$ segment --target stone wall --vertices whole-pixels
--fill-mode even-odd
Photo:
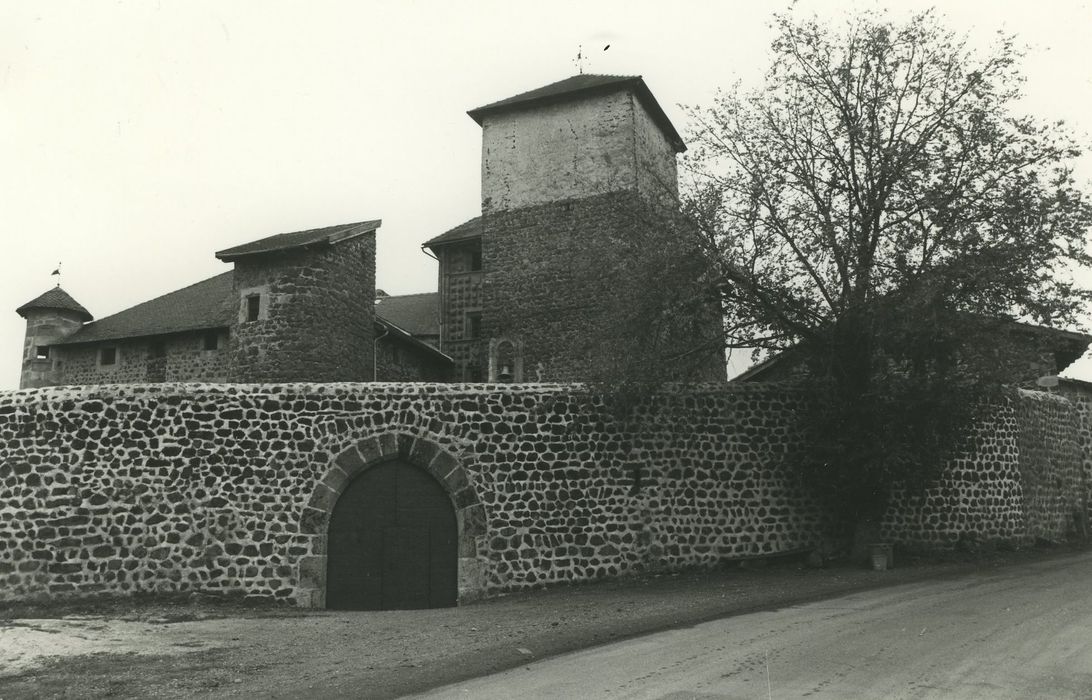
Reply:
[[[635,143],[637,111],[649,123],[642,106],[626,90],[606,94],[591,95],[555,104],[537,105],[532,109],[503,112],[486,116],[482,124],[482,213],[565,200],[594,193],[638,189],[637,147]],[[670,159],[669,167],[664,156],[645,158],[641,165],[664,168],[655,179],[675,183],[674,153],[661,136],[658,145],[650,137],[643,140],[644,151],[661,144]]]
[[[439,249],[440,272],[439,287],[442,304],[441,330],[443,351],[453,358],[456,364],[454,379],[458,381],[480,381],[484,379],[483,366],[482,339],[472,337],[468,314],[482,312],[482,271],[473,269],[472,260],[476,252],[480,255],[481,244],[479,239],[463,243],[447,245]]]
[[[671,204],[678,200],[677,167],[675,151],[660,128],[640,103],[636,96],[631,94],[630,99],[634,122],[634,150],[637,190],[648,200]]]
[[[1060,396],[1020,389],[1014,396],[988,411],[968,435],[963,449],[952,459],[940,482],[921,495],[897,492],[881,527],[886,540],[928,550],[1002,543],[1022,546],[1038,539],[1059,542],[1072,533],[1085,512],[1084,493],[1087,484],[1081,461],[1089,454],[1079,446],[1077,409],[1072,402]]]
[[[383,337],[380,333],[376,348],[376,381],[387,382],[439,382],[447,380],[452,371],[451,363],[437,358],[435,354],[416,344],[396,337]]]
[[[528,381],[585,381],[601,374],[602,368],[640,356],[673,355],[709,341],[720,329],[719,315],[688,308],[661,314],[661,303],[670,305],[678,291],[693,279],[679,267],[687,243],[664,214],[646,205],[634,193],[615,193],[573,199],[551,204],[483,214],[483,334],[490,339],[507,338],[522,344],[524,377]],[[680,380],[723,381],[726,373],[722,354],[715,351],[694,356],[669,377]],[[662,319],[677,319],[678,329],[642,325]],[[670,338],[663,348],[654,346],[666,338]],[[658,280],[651,288],[645,280]]]
[[[1078,414],[1072,402],[1058,395],[1019,389],[1015,407],[1018,431],[1017,441],[1025,527],[1024,537],[1029,540],[1063,541],[1074,532],[1076,521],[1082,518],[1085,508],[1083,463],[1079,441]]]
[[[239,304],[238,322],[232,327],[230,379],[237,382],[346,381],[368,381],[373,373],[375,240],[373,232],[334,245],[305,250],[249,256],[235,260],[234,284]],[[247,320],[247,299],[250,295],[260,298],[260,314],[258,320]]]
[[[55,347],[55,384],[98,384],[202,381],[200,382],[227,382],[229,332],[225,329],[213,329],[208,331],[200,331],[81,345],[63,345]],[[116,352],[114,365],[100,364],[100,350],[105,347],[113,347]],[[216,349],[206,349],[206,337],[209,333],[216,338]]]
[[[321,606],[325,571],[325,524],[338,495],[353,475],[377,461],[399,457],[432,473],[451,494],[460,523],[460,594],[462,598],[550,583],[585,580],[651,569],[672,569],[815,545],[822,532],[822,517],[782,462],[792,440],[788,425],[797,396],[764,386],[712,390],[665,397],[626,426],[614,422],[600,401],[563,386],[369,385],[159,385],[38,389],[0,396],[0,597],[177,591],[233,592]]]
[[[26,332],[24,342],[20,388],[47,386],[56,384],[57,354],[53,344],[76,332],[82,325],[81,315],[73,311],[54,309],[35,309],[27,311]],[[50,357],[45,359],[37,359],[38,347],[48,347]]]
[[[660,396],[620,423],[600,398],[568,385],[378,384],[202,385],[169,384],[47,388],[0,394],[0,599],[152,591],[232,593],[322,607],[325,587],[327,526],[338,497],[356,475],[393,458],[430,473],[451,498],[458,525],[459,593],[461,600],[509,590],[662,569],[669,570],[815,546],[830,533],[831,522],[806,492],[788,460],[798,447],[793,415],[806,396],[801,390],[770,384],[694,387]],[[885,524],[888,537],[900,543],[950,547],[966,541],[1023,543],[1034,537],[1065,537],[1081,492],[1072,407],[1066,399],[1027,392],[988,415],[968,437],[967,448],[925,498],[896,500]]]
[[[1092,384],[1077,380],[1063,379],[1059,391],[1074,404],[1076,411],[1076,426],[1077,446],[1081,459],[1084,487],[1083,493],[1086,517],[1083,527],[1084,531],[1088,532],[1089,526],[1087,516],[1092,509]]]

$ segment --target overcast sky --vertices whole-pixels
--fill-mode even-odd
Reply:
[[[98,318],[227,270],[214,251],[273,234],[379,217],[377,285],[393,294],[436,290],[436,263],[420,251],[421,242],[479,213],[480,130],[465,110],[570,76],[582,45],[584,73],[641,74],[684,137],[688,124],[680,104],[708,105],[718,86],[757,82],[768,57],[770,15],[788,2],[520,2],[506,1],[276,2],[121,1],[23,2],[0,0],[0,226],[5,244],[0,289],[0,389],[17,387],[24,323],[13,310],[56,284],[50,272],[62,262],[61,285]],[[1064,119],[1081,134],[1092,132],[1092,10],[1088,1],[1005,2],[980,0],[935,3],[948,24],[983,44],[998,30],[1014,32],[1028,45],[1026,110],[1045,119]],[[799,1],[794,12],[825,15],[889,3]],[[890,2],[897,16],[934,3]],[[1087,157],[1080,172],[1092,179]]]

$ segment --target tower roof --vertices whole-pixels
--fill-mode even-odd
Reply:
[[[30,301],[17,308],[16,312],[25,319],[28,311],[41,310],[53,309],[74,312],[78,314],[83,322],[91,321],[94,316],[58,285]]]
[[[641,76],[625,76],[581,74],[468,111],[468,115],[481,125],[486,116],[511,111],[572,100],[591,95],[604,94],[631,88],[651,117],[677,152],[685,152],[686,145],[643,80]]]
[[[296,232],[279,234],[216,252],[215,256],[224,262],[228,262],[255,255],[277,252],[284,252],[309,247],[318,247],[330,245],[354,238],[364,234],[376,231],[381,226],[381,220],[371,220],[352,224],[345,224]]]

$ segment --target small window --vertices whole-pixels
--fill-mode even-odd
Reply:
[[[150,359],[160,359],[166,357],[166,351],[165,344],[161,341],[156,341],[149,344],[148,355]]]
[[[481,312],[468,312],[466,315],[466,325],[465,330],[467,339],[476,339],[481,337]]]
[[[105,366],[115,365],[117,361],[117,349],[114,347],[104,347],[100,349],[100,365]]]
[[[203,349],[207,351],[217,350],[219,347],[219,334],[214,331],[210,331],[203,334]]]
[[[261,297],[258,295],[250,295],[246,297],[246,321],[257,321],[259,318]]]
[[[41,360],[48,360],[50,356],[50,350],[49,346],[37,346],[35,355],[36,359]]]
[[[471,255],[471,263],[470,267],[471,271],[480,271],[482,268],[482,255],[481,251],[474,251]]]

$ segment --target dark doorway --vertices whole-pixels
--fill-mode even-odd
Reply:
[[[334,609],[410,609],[455,606],[457,594],[457,527],[452,503],[440,484],[422,470],[400,461],[392,461],[370,468],[352,481],[338,500],[332,513],[328,540],[327,607]]]

